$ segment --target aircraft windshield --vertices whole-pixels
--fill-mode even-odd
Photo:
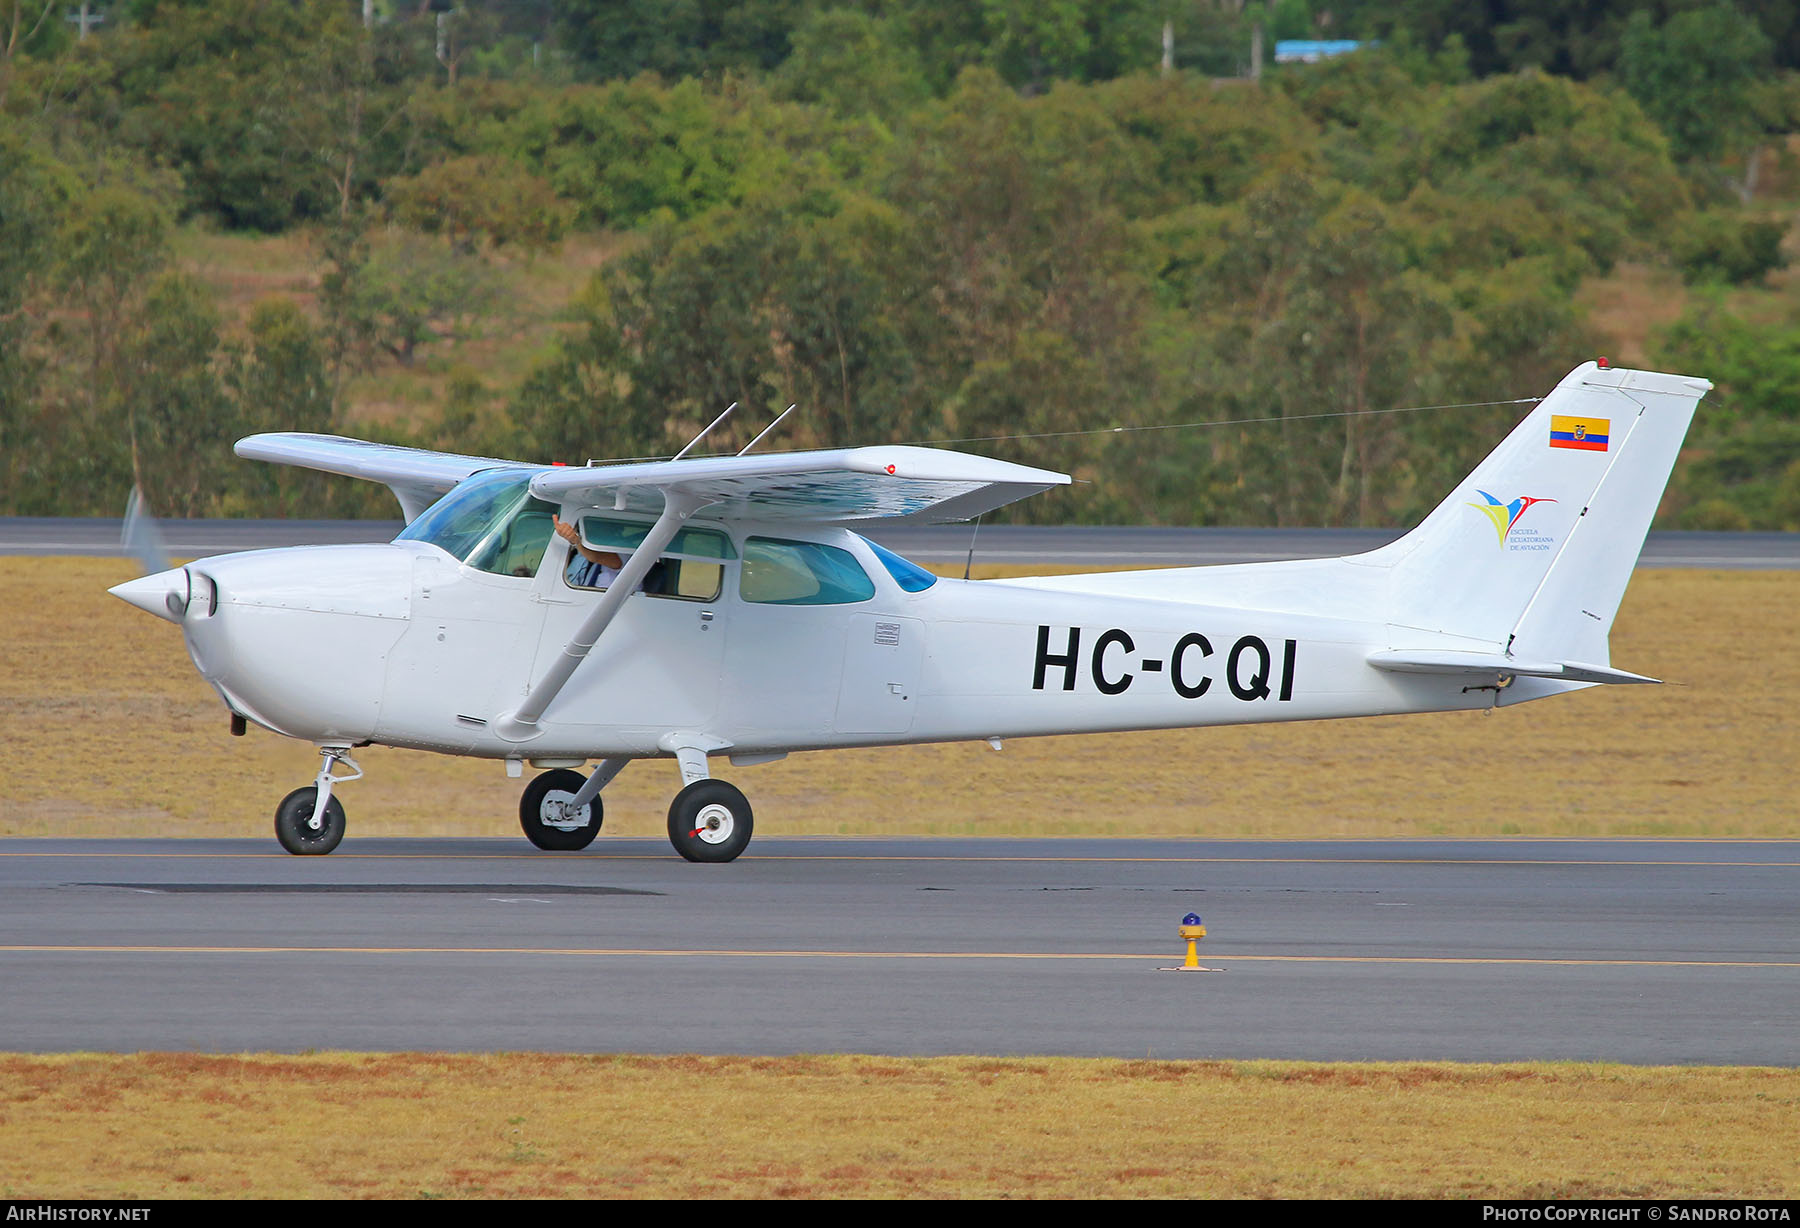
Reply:
[[[500,469],[477,474],[459,484],[400,533],[396,540],[422,541],[439,546],[458,560],[484,571],[502,575],[535,576],[551,535],[554,506],[529,496],[530,470]]]

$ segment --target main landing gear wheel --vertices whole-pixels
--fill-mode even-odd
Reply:
[[[343,839],[346,827],[346,815],[343,807],[336,797],[329,798],[319,827],[315,829],[312,825],[318,790],[314,785],[293,790],[279,805],[275,815],[275,834],[282,847],[292,855],[322,855],[331,853]]]
[[[676,851],[689,862],[723,863],[732,861],[744,851],[752,838],[753,820],[751,808],[743,792],[725,781],[708,779],[694,782],[677,794],[670,807],[668,825],[670,840]]]
[[[587,847],[599,833],[603,819],[603,806],[598,796],[574,811],[565,811],[565,806],[586,782],[580,773],[565,769],[546,771],[534,779],[525,790],[520,802],[520,821],[525,835],[537,848],[552,851],[575,851]]]

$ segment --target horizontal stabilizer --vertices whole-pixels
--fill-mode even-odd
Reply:
[[[1445,650],[1399,651],[1388,650],[1371,654],[1367,660],[1373,667],[1393,672],[1494,677],[1509,675],[1546,678],[1564,681],[1609,684],[1657,684],[1660,680],[1604,666],[1572,662],[1535,661],[1512,658],[1500,653],[1482,653]]]

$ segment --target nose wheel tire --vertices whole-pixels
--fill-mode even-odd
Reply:
[[[329,798],[319,827],[315,829],[312,824],[317,795],[317,787],[307,786],[295,790],[285,797],[278,807],[275,816],[275,835],[284,849],[293,855],[322,855],[331,853],[343,839],[346,827],[346,815],[343,807],[336,797]]]
[[[669,809],[668,829],[672,845],[681,856],[691,862],[716,863],[730,862],[739,856],[749,844],[753,830],[753,818],[750,805],[742,792],[725,781],[708,779],[694,782],[677,794]]]
[[[580,773],[565,768],[545,772],[534,779],[525,790],[520,802],[520,822],[525,835],[537,848],[549,851],[574,851],[588,847],[599,833],[603,819],[603,807],[598,795],[577,810],[569,811],[564,808],[586,781]]]

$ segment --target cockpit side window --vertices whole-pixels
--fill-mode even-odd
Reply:
[[[554,505],[527,498],[511,517],[486,538],[467,560],[470,566],[494,574],[524,577],[535,576],[541,564],[553,531],[552,520]]]
[[[651,596],[700,601],[716,600],[723,588],[724,561],[736,557],[730,538],[720,530],[690,526],[680,529],[642,581],[642,591]],[[594,515],[581,516],[578,524],[582,541],[594,550],[617,555],[623,560],[635,551],[652,527],[647,523]],[[564,580],[573,588],[604,588],[594,580],[602,573],[574,550]]]

